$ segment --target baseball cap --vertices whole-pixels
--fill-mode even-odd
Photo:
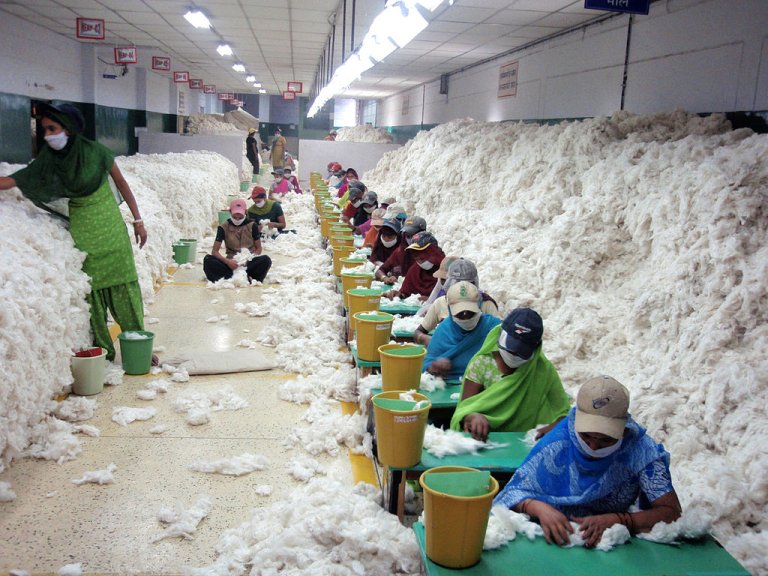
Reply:
[[[381,203],[387,207],[391,205],[396,203],[396,199],[393,197],[386,197]]]
[[[530,308],[516,308],[509,313],[502,323],[502,328],[498,342],[500,347],[526,360],[531,357],[542,340],[543,330],[543,323],[539,314]]]
[[[253,199],[262,198],[267,196],[267,190],[264,188],[260,186],[255,186],[252,190],[251,194],[251,198]]]
[[[382,228],[387,228],[393,231],[397,234],[399,234],[401,229],[401,225],[399,221],[395,219],[388,219],[384,218],[382,225],[381,224]]]
[[[362,200],[363,204],[372,205],[377,204],[378,198],[376,193],[372,191],[367,191],[363,196]]]
[[[402,229],[402,233],[409,236],[421,231],[425,231],[427,226],[424,218],[418,216],[414,216],[407,219],[404,224]]]
[[[447,290],[446,299],[452,314],[454,316],[463,311],[470,311],[476,314],[482,312],[479,305],[480,297],[478,289],[472,284],[466,281],[462,281],[456,283]]]
[[[393,220],[398,218],[402,216],[404,220],[406,212],[404,208],[400,204],[394,203],[387,206],[386,211],[385,219]]]
[[[425,250],[427,248],[433,243],[438,243],[434,236],[430,232],[423,231],[416,234],[411,238],[411,242],[406,249],[411,249],[419,251]]]
[[[270,173],[273,175],[275,175],[284,176],[284,172],[283,168],[276,168]]]
[[[446,278],[449,280],[458,281],[467,281],[474,284],[475,286],[479,286],[479,282],[477,269],[474,263],[463,258],[458,258],[448,266]]]
[[[348,197],[350,201],[362,198],[363,194],[363,191],[359,188],[350,188],[349,190]]]
[[[592,378],[583,384],[577,393],[577,403],[575,415],[575,428],[576,432],[595,433],[601,433],[616,439],[622,438],[628,418],[629,402],[629,392],[623,385],[610,376],[604,375]]]
[[[439,279],[444,279],[447,277],[447,273],[448,269],[452,263],[460,258],[456,256],[446,256],[441,262],[439,267],[437,271],[432,276]]]
[[[381,208],[376,208],[371,214],[371,226],[379,226],[383,225],[384,220],[383,218],[385,210]]]
[[[241,199],[236,199],[231,202],[229,207],[229,211],[231,215],[239,214],[244,216],[246,212],[246,204],[245,200]]]

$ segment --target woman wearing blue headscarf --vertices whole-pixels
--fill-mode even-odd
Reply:
[[[454,283],[446,294],[449,311],[448,317],[439,324],[429,343],[423,365],[423,371],[442,377],[450,382],[461,379],[469,362],[481,347],[488,333],[500,323],[499,319],[489,314],[484,314],[481,309],[482,298],[476,286],[466,281]]]
[[[626,388],[611,377],[601,376],[588,381],[579,389],[576,408],[534,447],[506,487],[496,497],[494,502],[538,519],[548,543],[567,544],[573,529],[570,520],[579,523],[586,547],[593,547],[599,542],[605,529],[617,523],[623,524],[633,533],[650,531],[657,522],[672,522],[681,516],[681,506],[672,485],[669,467],[669,454],[657,443],[629,415],[629,394]],[[635,503],[641,511],[628,512]]]

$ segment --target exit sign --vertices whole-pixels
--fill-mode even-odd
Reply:
[[[584,8],[588,9],[601,10],[628,13],[648,15],[649,12],[650,0],[585,0]]]

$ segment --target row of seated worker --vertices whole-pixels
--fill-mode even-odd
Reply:
[[[392,198],[380,206],[375,193],[366,189],[353,171],[343,171],[338,163],[333,163],[333,177],[328,182],[338,185],[342,219],[352,224],[372,249],[369,259],[376,265],[375,278],[391,285],[403,276],[401,288],[382,294],[387,297],[419,295],[424,304],[418,313],[423,317],[414,339],[428,348],[422,370],[451,381],[461,381],[460,398],[450,422],[451,429],[465,432],[484,442],[490,432],[524,432],[536,428],[537,444],[494,501],[539,520],[547,541],[567,545],[573,521],[579,523],[588,547],[596,546],[606,528],[621,522],[633,533],[649,531],[658,521],[672,522],[681,515],[681,507],[670,478],[669,455],[629,414],[629,391],[609,375],[592,378],[580,387],[573,407],[556,369],[543,353],[543,319],[531,308],[515,308],[501,320],[496,301],[481,289],[476,265],[467,259],[445,255],[423,217],[408,216]]]

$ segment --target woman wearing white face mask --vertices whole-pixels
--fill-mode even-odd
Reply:
[[[267,199],[267,193],[266,189],[260,186],[255,186],[252,191],[251,197],[255,204],[248,208],[247,214],[248,218],[258,223],[263,220],[269,220],[268,228],[283,231],[286,227],[286,220],[280,203],[276,201]]]
[[[445,257],[444,252],[440,249],[434,236],[428,232],[418,232],[411,237],[411,242],[405,250],[406,256],[410,261],[400,290],[394,290],[387,292],[385,296],[391,298],[399,297],[406,298],[414,294],[418,294],[421,300],[425,300],[432,291],[437,281],[434,276],[434,272]]]
[[[669,467],[669,454],[657,443],[629,415],[629,391],[612,377],[602,376],[588,380],[578,391],[576,408],[536,445],[508,484],[493,501],[538,519],[547,541],[565,546],[574,530],[570,521],[577,522],[587,548],[598,544],[605,529],[615,524],[624,524],[631,533],[648,532],[658,522],[672,522],[681,516],[680,503],[672,485]],[[638,505],[641,511],[629,512],[632,505]]]
[[[235,199],[230,204],[230,218],[218,227],[216,237],[210,254],[205,256],[203,263],[204,272],[209,282],[216,282],[224,278],[231,278],[240,265],[234,258],[243,248],[249,250],[253,255],[245,265],[245,269],[249,280],[263,281],[271,266],[271,259],[266,255],[262,255],[261,235],[257,223],[249,219],[246,215],[246,204],[244,199]],[[224,243],[226,255],[220,253],[221,244]]]
[[[543,324],[540,315],[530,308],[517,308],[508,315],[501,324],[489,332],[481,348],[471,360],[464,375],[461,398],[451,421],[451,429],[468,431],[476,439],[486,441],[489,431],[526,431],[543,422],[553,423],[539,430],[539,436],[543,435],[568,413],[570,401],[564,390],[557,371],[542,351]]]
[[[446,295],[450,314],[437,328],[429,343],[423,365],[423,371],[439,376],[450,382],[457,382],[462,377],[469,362],[480,348],[490,331],[501,322],[493,315],[483,313],[480,306],[482,300],[478,288],[469,282],[462,281],[452,285]]]
[[[369,257],[369,261],[379,266],[389,258],[399,247],[401,240],[400,232],[401,228],[400,223],[396,220],[381,220],[378,233],[372,247],[372,251]]]
[[[78,109],[70,104],[44,106],[39,119],[46,142],[35,160],[9,177],[0,177],[0,191],[18,186],[25,196],[39,204],[62,198],[68,198],[69,214],[69,231],[77,248],[87,254],[82,269],[90,278],[91,291],[86,298],[89,304],[94,345],[107,349],[107,359],[113,360],[116,353],[107,323],[107,309],[124,331],[143,330],[143,304],[129,234],[108,180],[111,176],[130,210],[133,220],[129,225],[136,241],[142,248],[147,240],[147,233],[133,193],[115,162],[114,154],[104,146],[83,136],[84,118]]]

